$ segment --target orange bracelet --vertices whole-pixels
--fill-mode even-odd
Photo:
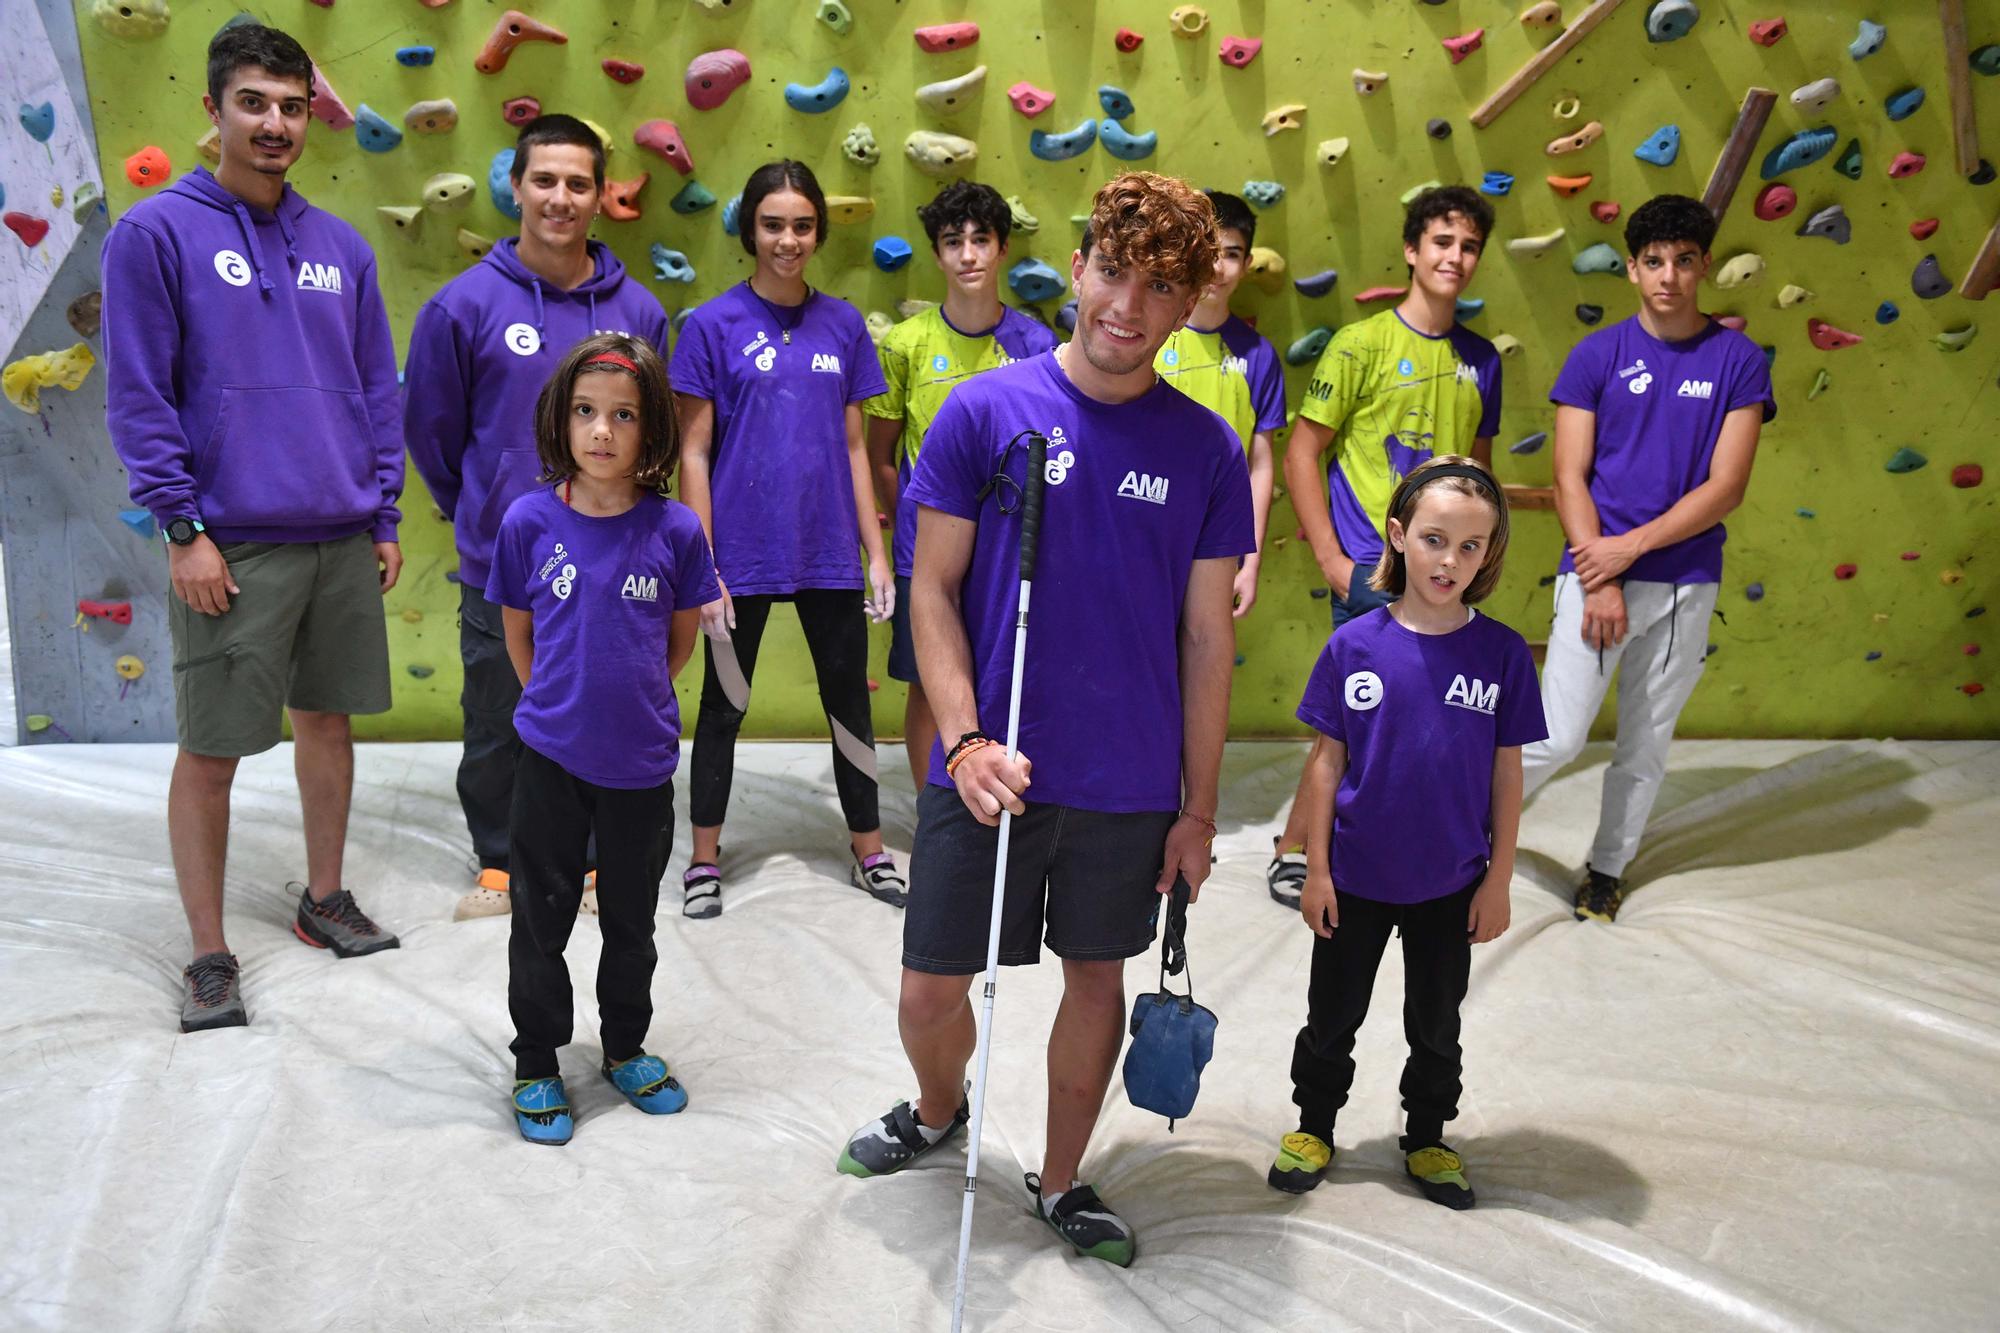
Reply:
[[[987,738],[975,738],[965,744],[963,748],[947,761],[947,775],[954,778],[956,770],[970,754],[980,749],[994,745],[996,742]]]

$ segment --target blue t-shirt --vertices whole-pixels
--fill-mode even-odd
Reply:
[[[1337,792],[1331,855],[1332,880],[1341,892],[1390,903],[1410,904],[1447,896],[1475,882],[1491,855],[1492,773],[1496,750],[1545,739],[1548,735],[1531,652],[1516,630],[1474,611],[1467,625],[1445,635],[1420,634],[1400,624],[1385,607],[1351,620],[1330,637],[1311,673],[1296,716],[1347,748],[1347,765]]]
[[[515,712],[515,727],[523,742],[579,779],[607,788],[644,789],[665,784],[676,770],[681,729],[676,697],[667,666],[672,615],[720,599],[708,544],[694,511],[675,501],[649,493],[627,512],[610,518],[580,514],[560,498],[555,487],[541,487],[515,500],[501,521],[487,593],[502,606],[532,613],[535,654],[530,679]]]
[[[1017,437],[1032,428],[1048,439],[1044,497],[1024,676],[1019,746],[1034,765],[1029,800],[1111,813],[1176,810],[1181,796],[1182,713],[1179,674],[1179,631],[1187,582],[1196,560],[1240,556],[1255,550],[1248,476],[1240,445],[1219,416],[1162,383],[1123,405],[1098,402],[1075,389],[1051,353],[986,372],[954,389],[927,434],[909,492],[914,503],[978,523],[975,548],[960,591],[982,729],[1001,736],[1008,716],[1019,578],[1019,485],[1025,475],[1026,447]],[[932,753],[931,782],[948,787],[941,740]],[[988,486],[1003,469],[1013,485]]]

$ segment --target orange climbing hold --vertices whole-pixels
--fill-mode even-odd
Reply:
[[[1767,48],[1773,46],[1788,33],[1787,21],[1781,17],[1751,22],[1748,29],[1748,37],[1753,43]]]
[[[1357,304],[1368,304],[1377,301],[1402,297],[1408,290],[1408,286],[1377,286],[1366,289],[1359,293],[1354,298]]]
[[[1808,319],[1808,334],[1813,345],[1820,350],[1837,350],[1858,345],[1864,340],[1861,336],[1838,328],[1817,317]]]
[[[501,16],[474,62],[475,69],[482,74],[494,74],[505,68],[515,48],[525,41],[542,41],[560,45],[568,43],[566,34],[519,11],[510,9]]]
[[[979,41],[980,31],[978,23],[966,21],[917,28],[913,35],[918,45],[923,51],[934,54],[967,48]]]
[[[1591,184],[1593,176],[1587,173],[1579,176],[1569,177],[1551,175],[1546,178],[1548,184],[1557,193],[1565,197],[1573,197]]]
[[[1484,30],[1480,28],[1458,36],[1444,39],[1441,44],[1448,53],[1454,65],[1460,63],[1473,52],[1481,48],[1483,44]]]
[[[622,221],[638,220],[643,213],[638,197],[650,180],[650,173],[643,173],[634,179],[623,181],[606,180],[601,205],[603,214],[611,220]]]
[[[130,184],[142,188],[150,188],[166,182],[171,174],[171,165],[165,152],[156,146],[148,146],[128,157],[125,162],[125,173]]]
[[[691,175],[695,169],[678,127],[670,120],[658,119],[643,123],[634,133],[634,141],[637,146],[657,153],[684,175]]]

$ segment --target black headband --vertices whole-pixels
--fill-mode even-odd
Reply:
[[[1487,471],[1472,464],[1446,464],[1424,470],[1406,497],[1409,503],[1414,504],[1416,493],[1433,481],[1449,477],[1463,477],[1474,481],[1489,494],[1494,503],[1505,512],[1505,502],[1497,483]]]

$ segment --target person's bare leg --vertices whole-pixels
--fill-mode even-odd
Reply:
[[[1042,1174],[1045,1194],[1067,1190],[1078,1175],[1081,1160],[1101,1109],[1123,1038],[1125,1022],[1123,960],[1083,961],[1064,959],[1065,991],[1051,1031],[1047,1060],[1049,1087],[1046,1149]]]
[[[1308,820],[1304,802],[1306,790],[1306,774],[1310,767],[1311,757],[1317,753],[1320,742],[1316,734],[1306,764],[1302,765],[1301,776],[1288,812],[1285,825],[1276,845],[1276,851],[1303,850],[1307,841]]]
[[[850,833],[851,846],[855,855],[860,858],[865,858],[882,852],[884,847],[882,834],[879,828],[865,833]]]
[[[898,1019],[903,1046],[918,1080],[920,1096],[914,1108],[921,1123],[937,1130],[949,1125],[963,1101],[966,1068],[976,1049],[976,1021],[969,998],[973,976],[942,976],[903,969]]]
[[[194,957],[228,951],[223,926],[224,880],[233,779],[238,759],[196,755],[181,749],[177,756],[170,781],[167,816],[171,855],[179,891],[191,933]]]
[[[722,826],[717,825],[711,827],[691,826],[691,849],[690,864],[715,864],[719,853],[719,844]]]
[[[932,749],[937,733],[937,725],[921,683],[911,682],[908,687],[904,726],[906,750],[914,787],[920,792],[927,782]]]
[[[301,799],[308,868],[308,888],[314,902],[321,902],[341,890],[344,847],[352,795],[353,753],[350,719],[347,715],[289,709],[294,737],[295,772]]]

